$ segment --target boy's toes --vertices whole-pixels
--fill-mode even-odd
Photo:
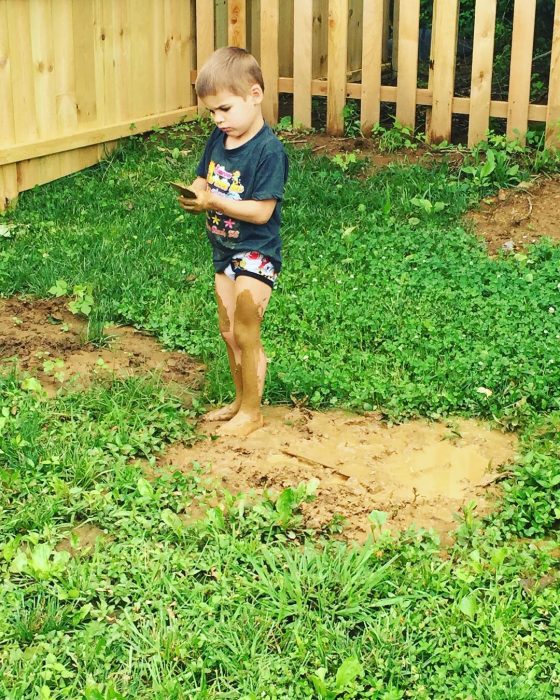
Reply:
[[[233,418],[217,430],[217,434],[221,436],[244,437],[264,426],[264,420],[262,414],[252,415],[239,412]]]
[[[234,403],[227,405],[222,407],[208,412],[201,419],[206,422],[227,421],[233,418],[237,413],[240,407]]]

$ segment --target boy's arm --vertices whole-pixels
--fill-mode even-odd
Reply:
[[[216,210],[232,218],[255,224],[264,224],[268,222],[274,211],[276,204],[276,199],[260,200],[235,200],[217,195],[206,189],[206,179],[198,177],[190,187],[198,194],[197,199],[187,199],[179,196],[179,203],[184,210],[190,213],[200,213],[211,209]]]

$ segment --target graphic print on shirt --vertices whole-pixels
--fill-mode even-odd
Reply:
[[[241,172],[237,170],[230,172],[222,165],[211,160],[208,167],[207,182],[209,187],[212,192],[231,199],[240,200],[242,199],[241,195],[245,189],[240,180]],[[212,210],[208,212],[207,221],[207,227],[209,231],[215,235],[226,238],[235,239],[239,237],[239,222],[223,214],[217,210]]]

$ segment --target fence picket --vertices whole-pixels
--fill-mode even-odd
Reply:
[[[293,64],[294,68],[293,99],[293,124],[311,128],[311,102],[312,57],[313,19],[313,0],[301,0],[294,4],[294,49]]]
[[[546,146],[552,148],[560,148],[560,3],[556,1],[554,20],[554,24],[550,73],[546,122]]]
[[[246,0],[228,0],[228,45],[246,48]]]
[[[468,138],[468,145],[473,146],[484,139],[489,127],[492,80],[494,45],[497,0],[476,0],[475,19],[473,43],[473,57],[471,79],[471,96]]]
[[[327,98],[327,129],[329,133],[336,135],[342,135],[344,131],[344,119],[343,112],[346,101],[347,38],[348,22],[348,0],[329,0],[328,21],[328,61],[327,84],[328,91]]]
[[[279,25],[279,0],[261,0],[261,24],[260,33],[261,41],[260,50],[261,66],[265,87],[263,106],[263,113],[267,121],[272,124],[276,124],[278,120],[278,89],[279,67],[278,47]]]
[[[207,0],[196,0],[196,34],[197,38],[196,47],[196,61],[198,71],[214,51],[214,23],[215,19],[214,12],[214,3]],[[201,101],[198,99],[198,114],[204,114],[205,109]]]
[[[535,25],[536,0],[516,0],[514,13],[508,104],[507,131],[507,137],[511,139],[517,139],[524,145],[528,124],[528,114],[530,97],[532,58]]]
[[[416,115],[416,98],[419,30],[420,0],[401,0],[400,4],[398,50],[397,102],[396,117],[397,121],[404,126],[414,128]]]
[[[364,134],[369,135],[374,125],[379,122],[380,112],[381,70],[384,32],[378,29],[384,26],[384,0],[364,0],[363,11],[363,38],[361,113],[361,127]]]
[[[458,16],[459,0],[436,0],[437,8],[434,9],[433,46],[433,53],[432,82],[432,105],[430,123],[427,135],[430,142],[437,143],[451,138],[452,113],[458,28]]]

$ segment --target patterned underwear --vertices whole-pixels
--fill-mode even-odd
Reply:
[[[270,259],[257,251],[247,251],[245,252],[236,253],[230,264],[225,268],[224,272],[233,282],[239,276],[249,276],[258,279],[274,289],[278,275]]]

